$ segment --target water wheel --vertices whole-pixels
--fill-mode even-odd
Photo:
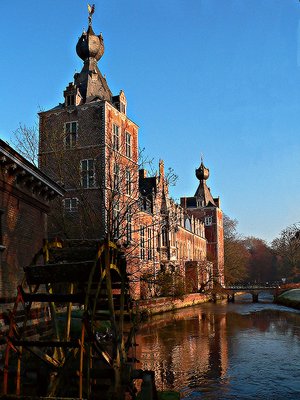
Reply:
[[[46,243],[31,265],[24,268],[25,274],[24,280],[18,288],[18,293],[14,307],[10,315],[10,323],[5,354],[3,392],[5,396],[12,390],[18,398],[34,394],[40,397],[56,397],[88,399],[98,398],[105,399],[123,399],[127,396],[135,398],[132,382],[134,363],[134,339],[135,325],[129,322],[132,317],[132,312],[125,256],[112,241],[70,241]],[[51,335],[34,334],[29,327],[30,314],[34,304],[42,309],[46,306],[49,311],[52,326]],[[28,389],[28,370],[36,365],[38,369],[35,376],[38,389],[35,393]],[[44,262],[37,262],[42,253]],[[24,312],[20,318],[20,306]]]

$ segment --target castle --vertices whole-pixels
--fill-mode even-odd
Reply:
[[[124,90],[113,96],[104,76],[100,72],[98,62],[104,54],[104,44],[103,37],[94,33],[90,13],[88,29],[83,32],[77,43],[76,52],[83,62],[82,71],[74,75],[74,80],[68,84],[64,92],[64,102],[53,108],[39,113],[39,168],[57,183],[64,187],[66,193],[63,199],[54,200],[49,222],[49,235],[70,238],[108,239],[116,241],[125,251],[133,296],[137,298],[145,298],[162,293],[162,284],[158,287],[157,283],[164,276],[173,281],[173,287],[183,285],[187,291],[198,291],[217,284],[224,285],[223,219],[219,199],[213,198],[206,184],[209,174],[202,161],[195,173],[200,182],[194,197],[182,197],[180,206],[170,198],[168,176],[165,172],[163,160],[159,162],[158,172],[153,176],[148,176],[146,169],[139,159],[138,144],[138,125],[127,116],[127,101]]]

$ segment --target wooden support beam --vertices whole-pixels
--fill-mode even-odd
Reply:
[[[59,293],[55,294],[49,293],[27,293],[23,292],[22,297],[25,303],[26,302],[47,302],[62,303],[66,303],[70,302],[73,303],[78,303],[83,304],[85,300],[85,294],[83,293],[77,293],[71,294],[73,293],[63,294]]]
[[[16,340],[12,338],[11,341],[14,346],[22,346],[27,348],[34,347],[39,347],[37,348],[44,347],[49,347],[56,348],[54,347],[71,348],[79,348],[80,346],[79,342],[75,340],[68,341],[52,340]]]
[[[94,264],[94,261],[82,261],[84,262],[79,262],[55,264],[38,265],[34,266],[28,266],[24,268],[26,276],[27,282],[30,284],[42,284],[64,282],[80,282],[87,281],[89,277],[90,272]]]

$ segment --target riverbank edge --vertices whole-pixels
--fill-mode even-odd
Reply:
[[[199,293],[195,293],[182,296],[182,298],[165,297],[161,297],[142,300],[136,300],[135,305],[136,311],[145,318],[150,317],[153,315],[171,311],[204,303],[211,301],[211,295]]]
[[[299,310],[300,310],[300,289],[293,289],[285,292],[278,296],[274,301],[274,303],[292,308]]]

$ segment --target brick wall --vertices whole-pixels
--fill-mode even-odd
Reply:
[[[23,277],[23,267],[30,263],[34,255],[41,247],[45,234],[48,206],[44,203],[40,202],[36,195],[31,194],[27,188],[17,184],[14,179],[1,171],[0,176],[0,208],[2,211],[1,221],[2,237],[2,242],[4,249],[1,254],[0,283],[0,299],[15,297],[17,285]]]
[[[188,209],[188,212],[198,218],[204,222],[206,217],[211,216],[212,218],[212,225],[205,225],[205,236],[207,240],[207,255],[208,259],[214,262],[214,275],[218,277],[218,281],[222,284],[224,283],[224,247],[223,224],[223,216],[222,212],[219,208],[215,207],[206,207],[200,208]]]
[[[142,300],[136,303],[136,308],[137,306],[138,311],[147,313],[149,315],[161,313],[174,310],[174,309],[178,309],[191,306],[209,301],[210,299],[209,295],[202,294],[196,293],[185,295],[181,298],[173,298],[165,297]]]
[[[130,169],[132,182],[136,184],[134,194],[137,200],[138,190],[137,186],[138,176],[137,158],[138,160],[137,126],[122,113],[103,100],[91,103],[40,113],[40,150],[39,165],[41,169],[56,181],[61,182],[67,191],[65,198],[78,198],[78,210],[71,214],[65,213],[63,200],[57,200],[52,209],[49,218],[49,236],[65,236],[73,238],[87,237],[92,238],[100,238],[104,236],[107,225],[105,210],[111,207],[106,203],[110,196],[107,189],[111,187],[114,174],[114,165],[118,164],[120,168],[121,183],[125,188],[125,169]],[[80,164],[83,159],[93,159],[95,163],[95,183],[93,187],[87,188],[82,188]],[[65,141],[66,137],[65,124],[71,122],[77,122],[77,136],[76,145],[66,149]],[[113,124],[119,127],[119,140],[120,148],[118,152],[113,151]],[[132,154],[131,158],[125,157],[126,147],[126,131],[131,135],[131,144]],[[120,196],[118,200],[122,203],[124,199]],[[120,210],[125,208],[120,203]]]

